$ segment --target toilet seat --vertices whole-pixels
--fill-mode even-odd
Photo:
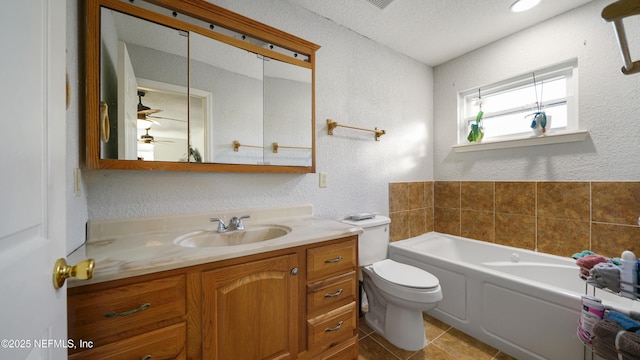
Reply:
[[[380,291],[385,293],[392,298],[396,298],[404,303],[407,301],[417,304],[429,304],[439,302],[442,298],[442,292],[437,278],[431,274],[421,269],[408,265],[396,262],[390,259],[385,259],[364,268],[373,283]]]
[[[373,264],[373,270],[378,276],[387,281],[397,285],[412,288],[425,290],[435,288],[439,285],[439,280],[431,274],[423,270],[413,266],[397,262],[390,259],[383,260]]]

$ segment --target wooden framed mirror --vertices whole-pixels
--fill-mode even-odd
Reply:
[[[315,52],[319,49],[318,45],[201,0],[88,0],[86,9],[87,25],[86,66],[87,72],[86,117],[86,166],[91,169],[169,170],[178,171],[315,173]]]

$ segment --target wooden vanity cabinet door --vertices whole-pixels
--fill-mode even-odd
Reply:
[[[291,272],[297,265],[297,255],[291,254],[229,266],[204,272],[202,276],[203,310],[203,358],[219,360],[260,359],[295,359],[298,351],[298,319],[299,285],[297,271]]]

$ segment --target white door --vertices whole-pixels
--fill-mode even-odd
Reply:
[[[137,105],[139,101],[138,94],[138,86],[137,81],[125,42],[119,41],[118,46],[118,130],[119,147],[118,159],[134,160],[138,160],[138,148]]]
[[[12,0],[3,2],[0,6],[0,112],[0,344],[0,359],[65,359],[67,354],[66,309],[66,286],[54,291],[52,276],[55,260],[66,255],[65,139],[66,135],[65,106],[65,2],[45,0]]]

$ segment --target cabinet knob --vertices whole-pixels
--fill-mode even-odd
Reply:
[[[64,284],[67,278],[72,277],[83,280],[91,279],[94,273],[95,261],[92,259],[88,259],[81,262],[74,266],[69,266],[64,258],[59,258],[54,265],[53,278],[53,284],[55,289],[61,288]]]
[[[297,275],[299,271],[297,267],[295,269],[294,267],[291,271],[292,276],[293,275]]]

